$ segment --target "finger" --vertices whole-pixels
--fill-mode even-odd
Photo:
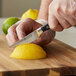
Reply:
[[[16,29],[17,35],[19,39],[19,40],[26,36],[28,34],[32,32],[33,31],[32,28],[33,30],[32,26],[29,25],[31,25],[30,20],[31,19],[26,19],[18,25]]]
[[[18,41],[19,40],[17,36],[16,29],[17,26],[23,21],[25,20],[21,20],[19,21],[13,25],[8,29],[8,34],[10,38],[13,42],[14,43]]]
[[[54,39],[55,33],[52,32],[52,35],[50,31],[47,31],[43,33],[40,37],[40,38],[32,42],[39,45],[45,45],[52,41],[53,37]]]
[[[61,11],[60,14],[65,20],[67,20],[68,23],[73,26],[74,25],[76,24],[76,20],[72,17],[73,16],[69,14],[71,13],[67,10],[63,8],[64,9],[59,10]]]
[[[13,42],[8,34],[7,36],[6,34],[6,38],[7,40],[9,45],[12,45],[13,43]]]
[[[73,12],[70,11],[70,14],[75,21],[76,19],[76,10]]]
[[[53,14],[49,13],[49,25],[52,30],[58,31],[62,31],[63,29],[59,23],[57,19]]]
[[[45,31],[40,37],[40,38],[32,42],[39,45],[44,45],[48,44],[51,40],[50,36],[49,38],[48,36],[50,35],[47,36],[48,38],[45,37],[46,35]],[[44,37],[44,35],[45,35],[45,36]]]
[[[58,14],[57,13],[56,17],[63,28],[66,29],[72,26],[63,18],[63,17]]]
[[[19,40],[20,40],[24,37],[26,36],[25,30],[22,28],[24,28],[23,24],[25,23],[21,23],[17,26],[16,31],[17,35]]]
[[[71,17],[76,21],[76,10],[75,13],[70,13]],[[74,25],[74,24],[73,23],[73,25]],[[76,24],[75,23],[75,25],[76,25]]]
[[[73,17],[76,21],[76,6],[75,8],[76,4],[76,0],[72,0],[72,3],[73,5],[69,7],[68,12],[72,18]]]
[[[14,24],[13,26],[8,29],[8,34],[11,40],[15,43],[17,40],[18,42],[18,38],[16,32],[16,28],[18,25],[19,24]]]
[[[26,19],[17,26],[16,30],[19,40],[21,39],[30,33],[35,30],[42,25],[29,18],[28,18]]]
[[[76,25],[76,11],[73,12],[69,11],[68,12],[69,16],[73,19],[70,21],[72,21],[71,25],[73,26]]]
[[[17,41],[18,41],[17,35],[15,30],[18,25],[20,22],[19,20],[18,22],[11,26],[8,30],[8,35],[7,33],[6,38],[7,40],[9,45],[11,45],[15,43]]]
[[[40,45],[42,42],[41,38],[38,38],[37,40],[30,42],[38,45]]]

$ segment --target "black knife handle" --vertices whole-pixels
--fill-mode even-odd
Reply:
[[[43,32],[46,31],[50,29],[48,24],[47,24],[43,26],[42,25],[41,29]]]

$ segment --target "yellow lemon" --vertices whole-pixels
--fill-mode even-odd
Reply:
[[[21,18],[22,19],[30,18],[34,20],[36,20],[38,15],[38,10],[36,9],[30,9],[24,13]]]
[[[38,59],[45,58],[46,57],[46,53],[43,49],[43,48],[38,45],[29,43],[30,44],[22,44],[16,47],[12,54],[11,53],[10,57],[18,59]]]

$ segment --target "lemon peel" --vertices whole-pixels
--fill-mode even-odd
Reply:
[[[45,58],[46,57],[46,53],[43,49],[43,48],[38,45],[29,43],[30,44],[22,44],[16,47],[12,54],[11,53],[10,57],[18,59],[38,59]]]
[[[38,10],[36,9],[30,9],[24,13],[21,18],[22,19],[30,18],[34,20],[36,20],[38,15]]]

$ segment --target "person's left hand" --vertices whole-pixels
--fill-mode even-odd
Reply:
[[[8,29],[8,33],[6,37],[7,41],[8,41],[9,45],[11,45],[18,41],[19,40],[20,40],[24,37],[28,35],[28,34],[32,32],[38,28],[42,26],[42,25],[33,20],[28,18],[29,19],[22,20],[13,25]],[[43,45],[48,44],[51,40],[52,42],[53,37],[54,39],[55,33],[55,32],[51,30],[50,31],[46,31],[40,36],[38,40],[34,41],[33,42],[33,43],[41,45]]]

